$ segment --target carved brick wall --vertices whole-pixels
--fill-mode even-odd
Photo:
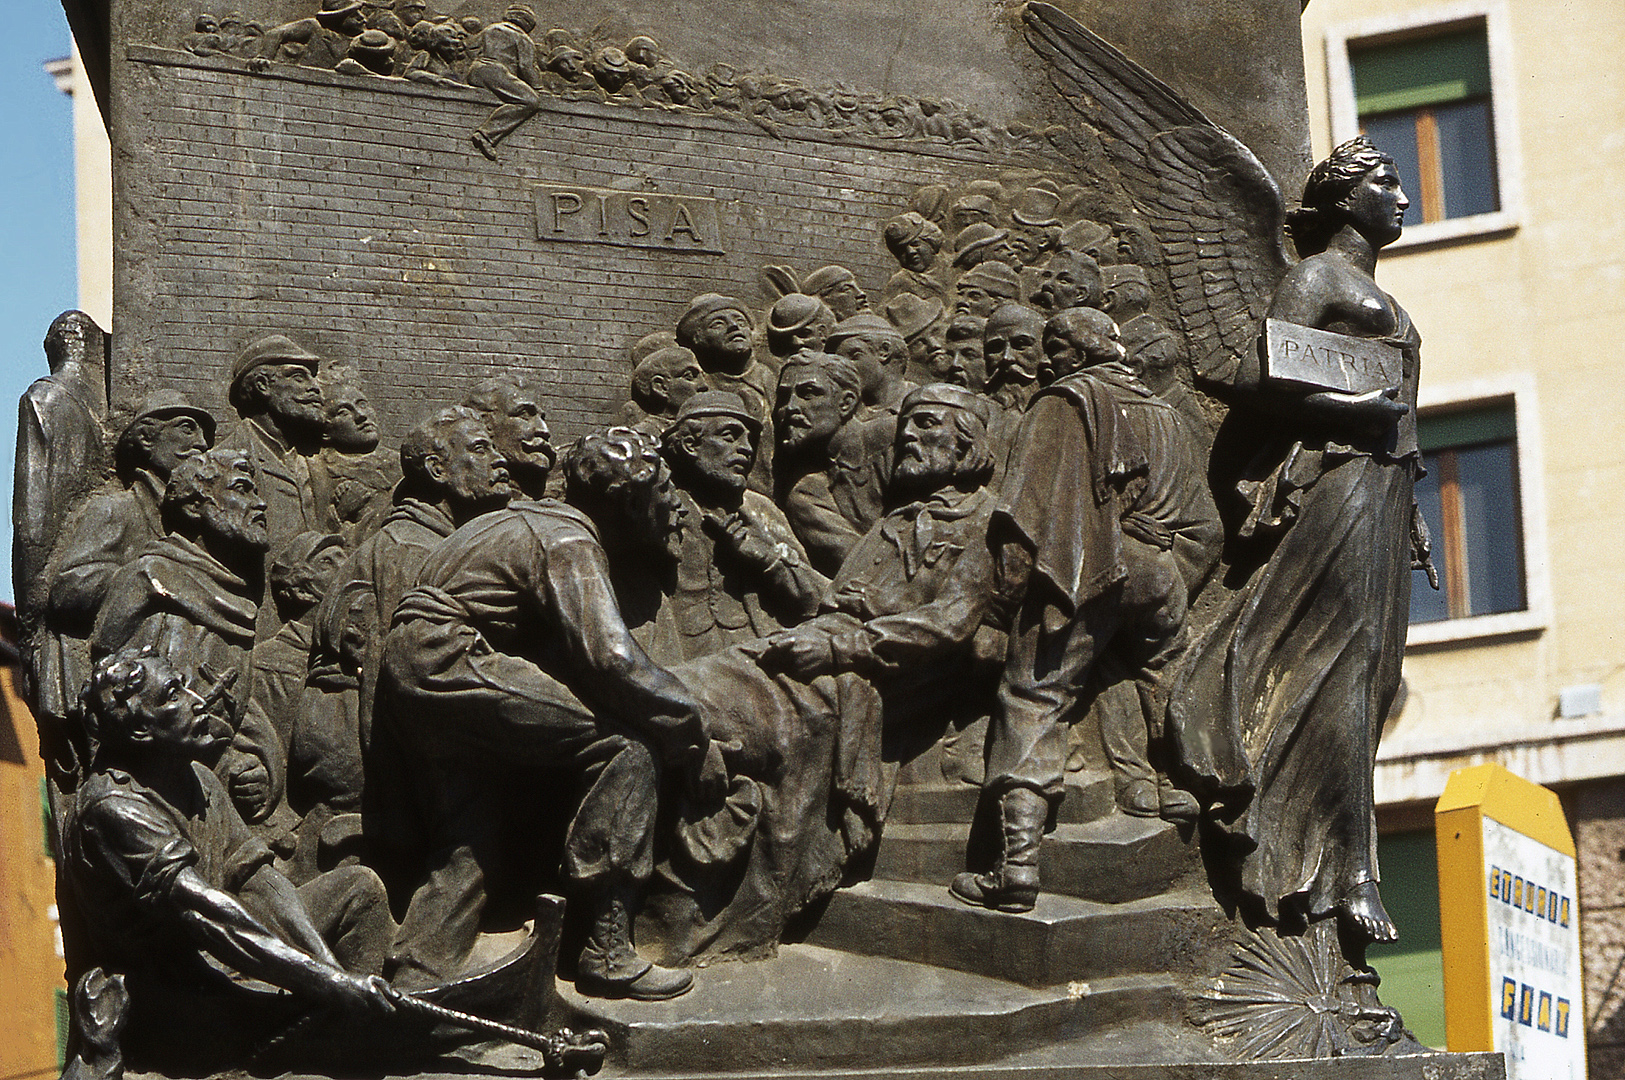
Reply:
[[[360,80],[301,68],[254,76],[232,61],[198,61],[167,50],[134,48],[130,56],[158,104],[128,119],[123,141],[141,160],[125,163],[118,222],[120,306],[115,360],[130,394],[161,384],[175,385],[226,420],[225,375],[242,342],[266,332],[285,332],[327,356],[359,367],[394,436],[430,403],[450,400],[475,379],[518,365],[544,371],[558,390],[550,414],[559,437],[608,421],[626,396],[628,344],[650,330],[671,328],[693,294],[729,292],[762,309],[770,301],[758,274],[763,263],[790,263],[801,275],[830,262],[849,265],[874,295],[895,268],[878,230],[919,185],[983,175],[993,162],[933,144],[867,143],[786,130],[782,141],[741,121],[611,105],[551,101],[502,146],[499,165],[476,154],[467,138],[493,104],[482,92],[430,90],[392,80]],[[537,187],[624,189],[637,194],[715,199],[723,255],[537,239]]]

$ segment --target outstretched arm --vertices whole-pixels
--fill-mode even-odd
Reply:
[[[299,944],[292,943],[265,926],[235,896],[209,885],[191,866],[178,872],[169,892],[169,901],[179,908],[183,924],[199,946],[231,968],[320,1003],[350,1011],[392,1012],[392,993],[382,978],[354,975],[344,970],[320,937],[292,887],[282,875],[268,866],[262,866],[243,887],[244,894],[252,895]]]

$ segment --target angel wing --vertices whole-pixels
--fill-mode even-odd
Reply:
[[[1024,8],[1027,41],[1048,62],[1051,81],[1075,110],[1097,129],[1130,194],[1162,246],[1177,314],[1190,343],[1194,373],[1211,382],[1229,382],[1254,341],[1273,294],[1293,260],[1284,243],[1285,208],[1277,183],[1253,153],[1174,90],[1055,6],[1034,0]]]

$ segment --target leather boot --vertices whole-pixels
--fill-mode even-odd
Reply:
[[[679,996],[691,988],[694,976],[688,971],[660,967],[643,958],[633,949],[631,935],[630,889],[612,887],[599,898],[588,939],[579,959],[576,986],[578,992],[589,996],[643,1000],[661,1000]]]
[[[1049,808],[1046,798],[1034,790],[1017,787],[1004,794],[1000,802],[1002,848],[1000,859],[992,871],[986,874],[960,873],[950,886],[950,893],[960,901],[1001,911],[1018,913],[1033,910],[1039,889],[1039,854],[1042,835]]]

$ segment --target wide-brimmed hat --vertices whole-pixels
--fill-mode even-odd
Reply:
[[[937,322],[946,310],[941,300],[920,297],[912,293],[900,293],[886,304],[885,311],[887,318],[905,340],[911,340]]]

